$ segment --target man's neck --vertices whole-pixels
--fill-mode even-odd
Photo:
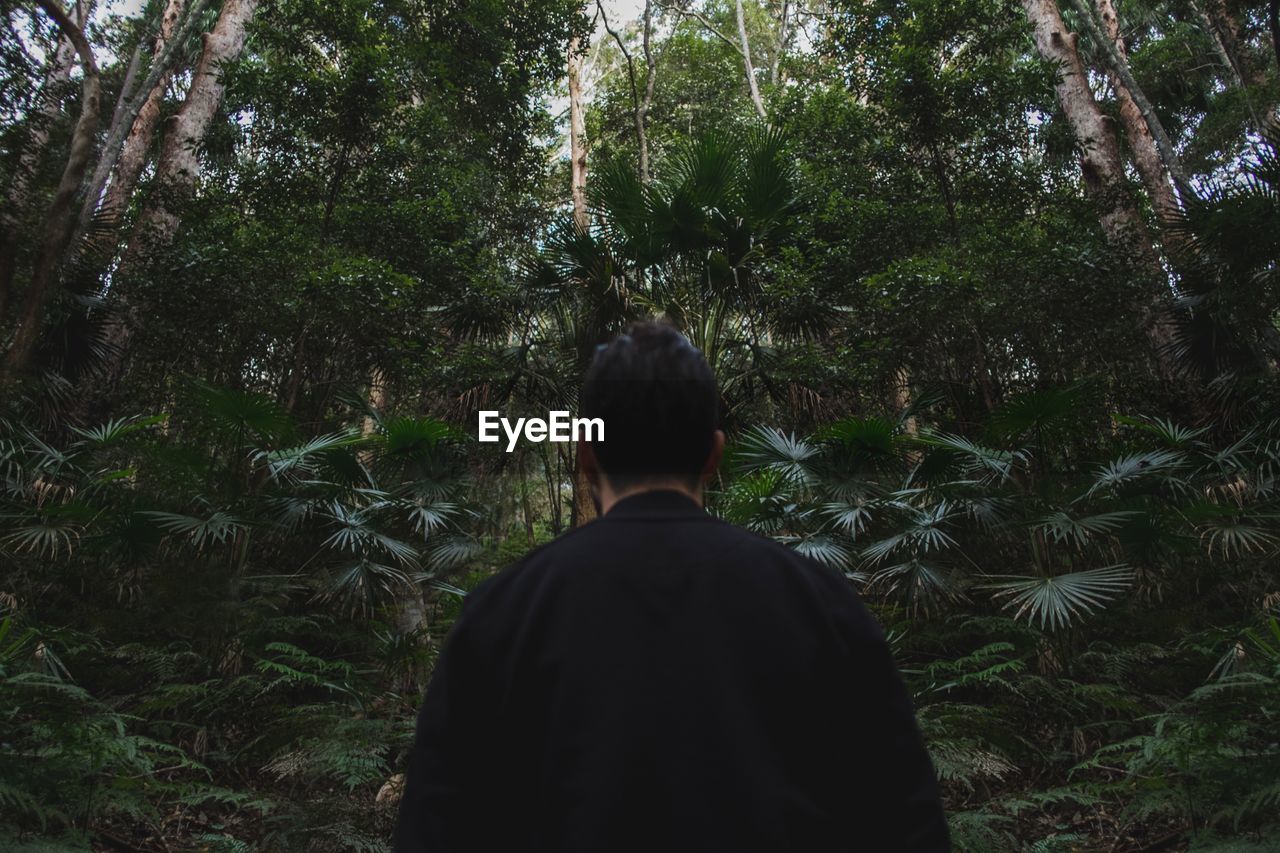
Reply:
[[[703,491],[700,484],[696,489],[691,489],[687,483],[679,480],[652,480],[616,491],[607,480],[602,480],[598,488],[598,495],[601,507],[601,515],[607,514],[617,503],[623,499],[648,492],[661,491],[673,491],[687,496],[699,505],[703,507]]]

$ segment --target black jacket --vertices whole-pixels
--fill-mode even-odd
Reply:
[[[948,838],[934,773],[915,724],[912,708],[881,631],[842,576],[780,545],[716,520],[679,492],[647,492],[620,501],[607,515],[537,550],[474,590],[443,649],[421,710],[395,837],[396,851],[542,851],[566,853],[917,851],[947,851]]]

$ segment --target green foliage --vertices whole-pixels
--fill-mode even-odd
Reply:
[[[203,44],[194,31],[159,97],[160,129],[124,210],[96,212],[85,233],[103,245],[69,247],[27,375],[0,378],[0,845],[6,849],[384,850],[416,701],[466,590],[572,524],[581,494],[570,450],[542,444],[499,455],[463,442],[480,407],[517,415],[575,407],[579,376],[600,340],[633,318],[664,314],[702,350],[720,375],[729,455],[709,497],[713,511],[845,573],[885,623],[942,778],[956,846],[963,850],[1273,849],[1280,834],[1275,734],[1280,630],[1274,567],[1280,550],[1279,138],[1271,120],[1280,84],[1260,2],[1116,2],[1129,65],[1192,179],[1169,212],[1136,179],[1110,201],[1131,202],[1144,227],[1109,238],[1079,159],[1083,149],[1054,91],[1058,73],[1036,53],[1022,4],[1008,0],[844,0],[740,4],[766,121],[750,100],[734,2],[646,3],[652,27],[604,3],[618,40],[591,29],[592,6],[562,1],[259,3],[243,55],[218,68],[227,90],[196,149],[199,182],[169,203],[179,226],[171,242],[152,245],[132,226],[165,188],[148,180]],[[0,9],[0,348],[17,331],[46,214],[81,106],[78,72],[56,79],[57,28],[32,3]],[[104,113],[148,64],[162,3],[96,15],[87,33],[102,72]],[[568,43],[583,47],[590,207],[585,227],[570,219],[562,88]],[[1100,47],[1076,32],[1090,85],[1125,158],[1137,151]],[[121,350],[112,319],[132,330]]]
[[[371,794],[387,779],[409,733],[402,717],[388,712],[422,688],[424,629],[404,622],[404,613],[421,611],[423,596],[478,553],[466,524],[477,515],[461,498],[455,431],[430,418],[380,418],[366,435],[348,428],[300,441],[296,424],[261,396],[198,384],[182,410],[167,418],[122,418],[93,429],[77,429],[57,448],[15,420],[0,421],[4,477],[2,546],[13,567],[0,630],[0,708],[8,734],[0,754],[0,790],[8,835],[15,843],[32,831],[78,838],[119,827],[163,833],[170,823],[212,810],[244,824],[215,843],[233,846],[253,821],[310,822],[279,796],[292,785],[323,786]],[[84,619],[78,632],[31,620],[28,594],[41,601],[40,578],[73,579],[90,597],[62,588],[56,600]],[[334,843],[380,850],[379,812],[363,815],[349,804],[332,806]],[[385,616],[405,627],[371,636],[359,614]],[[375,657],[383,646],[384,668],[355,667],[346,656]],[[98,611],[92,597],[119,596],[120,614]],[[265,784],[249,788],[236,779],[245,772],[261,775]]]

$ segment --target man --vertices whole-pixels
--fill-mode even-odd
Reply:
[[[640,323],[597,352],[581,393],[581,416],[604,418],[604,442],[580,445],[579,460],[597,491],[602,517],[533,552],[471,593],[438,662],[420,714],[395,840],[396,851],[555,851],[559,853],[942,851],[950,847],[934,773],[884,637],[843,576],[789,549],[719,521],[702,509],[702,486],[718,466],[725,439],[717,427],[718,394],[713,374],[701,354],[669,326]]]

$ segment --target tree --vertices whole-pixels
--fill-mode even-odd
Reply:
[[[1150,236],[1128,192],[1118,143],[1109,119],[1103,113],[1094,97],[1078,48],[1078,35],[1067,30],[1055,0],[1021,0],[1032,27],[1034,40],[1041,57],[1056,70],[1055,90],[1059,104],[1078,146],[1082,176],[1086,190],[1096,205],[1103,230],[1115,246],[1135,260],[1135,269],[1147,271],[1156,280],[1164,277],[1150,240]],[[1166,379],[1174,379],[1179,372],[1171,357],[1172,329],[1165,298],[1158,294],[1141,311],[1140,324],[1146,331],[1156,358],[1161,364]]]
[[[81,114],[76,125],[61,178],[46,212],[38,250],[34,261],[32,274],[18,318],[18,324],[0,370],[0,383],[13,381],[23,373],[39,338],[46,309],[56,290],[59,264],[73,233],[74,223],[74,200],[91,160],[93,143],[99,119],[101,92],[98,67],[91,47],[83,32],[53,0],[38,0],[39,4],[58,24],[62,32],[74,43],[83,71]]]
[[[1167,219],[1179,206],[1170,178],[1181,170],[1176,166],[1171,170],[1168,164],[1169,157],[1178,162],[1162,126],[1158,131],[1164,139],[1162,146],[1157,146],[1153,133],[1153,122],[1159,124],[1148,101],[1145,110],[1139,106],[1132,91],[1136,86],[1127,65],[1127,54],[1118,18],[1112,0],[1095,0],[1102,27],[1096,36],[1110,40],[1114,50],[1102,48],[1111,59],[1107,64],[1109,77],[1119,105],[1119,112],[1129,146],[1134,156],[1134,161],[1157,214],[1161,219]],[[1093,21],[1092,13],[1083,4],[1076,4],[1081,18],[1089,26]],[[1129,81],[1120,78],[1121,67]],[[1176,174],[1186,183],[1185,176]]]
[[[25,213],[30,201],[31,185],[49,137],[50,127],[60,108],[66,86],[77,56],[76,46],[68,35],[59,26],[55,49],[38,94],[38,106],[30,120],[16,167],[10,177],[5,207],[0,216],[0,324],[7,323],[17,261],[17,252]],[[82,0],[68,13],[67,20],[78,26],[86,17],[92,7]]]
[[[78,226],[81,236],[89,229],[93,216],[101,210],[108,218],[110,226],[98,229],[94,241],[114,244],[116,233],[114,225],[122,219],[148,157],[160,115],[161,106],[177,55],[203,12],[206,0],[194,0],[188,8],[184,0],[168,0],[161,13],[148,74],[135,91],[122,87],[119,106],[111,124],[82,206]]]

